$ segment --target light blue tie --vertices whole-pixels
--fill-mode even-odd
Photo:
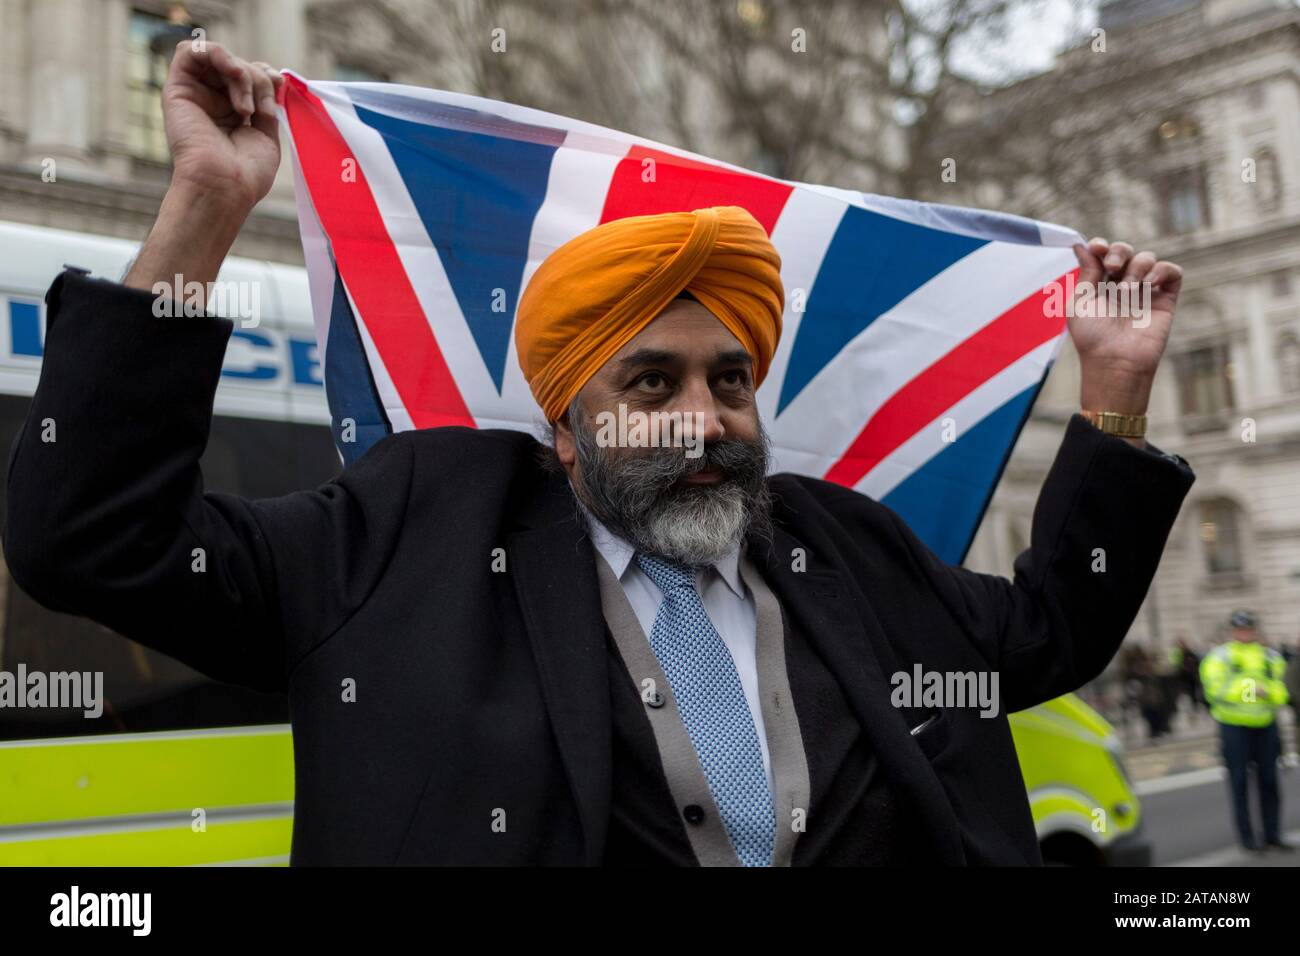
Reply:
[[[650,637],[651,646],[669,682],[679,712],[698,757],[733,848],[744,866],[770,866],[775,834],[775,814],[756,729],[732,656],[708,617],[695,586],[695,569],[638,553],[636,563],[664,594]]]

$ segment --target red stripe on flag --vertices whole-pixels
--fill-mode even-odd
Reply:
[[[1048,293],[1040,289],[965,340],[904,385],[879,408],[839,460],[827,472],[824,479],[852,487],[898,447],[979,386],[1040,345],[1058,335],[1066,325],[1064,319],[1048,319],[1044,313]]]
[[[770,235],[794,187],[784,183],[685,158],[660,150],[635,144],[616,166],[608,191],[600,222],[635,216],[687,211],[710,206],[733,205],[747,209]],[[652,169],[653,180],[645,181]]]
[[[331,246],[340,273],[361,317],[367,318],[366,327],[405,408],[416,428],[475,424],[407,276],[360,165],[318,98],[298,79],[288,75],[284,89],[284,104],[309,194]],[[343,176],[346,161],[351,161],[355,180]]]

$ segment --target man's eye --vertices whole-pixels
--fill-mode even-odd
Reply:
[[[748,382],[748,377],[745,371],[741,369],[734,369],[723,373],[721,377],[722,383],[730,387],[744,387]]]
[[[667,380],[661,373],[655,372],[645,373],[637,382],[637,385],[653,390],[657,390],[667,385]]]

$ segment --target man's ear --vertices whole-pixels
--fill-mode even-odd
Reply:
[[[554,435],[555,449],[557,456],[567,472],[572,476],[577,461],[576,440],[570,427],[566,417],[561,418],[554,423]]]

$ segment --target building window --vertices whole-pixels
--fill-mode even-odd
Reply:
[[[1174,234],[1191,232],[1209,225],[1209,210],[1204,171],[1198,167],[1176,171],[1167,175],[1158,183],[1158,195],[1161,212],[1161,226],[1164,232]]]
[[[1232,383],[1234,370],[1229,359],[1227,345],[1219,344],[1193,350],[1182,355],[1180,365],[1180,388],[1184,416],[1214,416],[1233,409],[1235,405]]]
[[[1184,144],[1199,138],[1201,129],[1195,120],[1185,116],[1176,116],[1165,119],[1155,129],[1157,144],[1161,146],[1174,146]]]
[[[1283,392],[1290,394],[1295,393],[1300,393],[1300,340],[1293,332],[1284,332],[1279,338],[1277,348],[1279,371],[1279,379]]]
[[[1200,511],[1200,536],[1207,572],[1211,575],[1239,574],[1243,572],[1241,538],[1241,509],[1233,502],[1223,499],[1203,502]]]
[[[1262,212],[1275,212],[1280,203],[1282,188],[1278,161],[1274,150],[1266,147],[1257,153],[1255,167],[1256,180],[1253,184],[1253,195],[1256,206]]]
[[[166,163],[169,159],[162,114],[161,95],[172,53],[177,43],[192,36],[190,31],[195,28],[180,4],[175,4],[168,18],[140,11],[132,11],[128,36],[128,146],[132,154],[143,159]]]

